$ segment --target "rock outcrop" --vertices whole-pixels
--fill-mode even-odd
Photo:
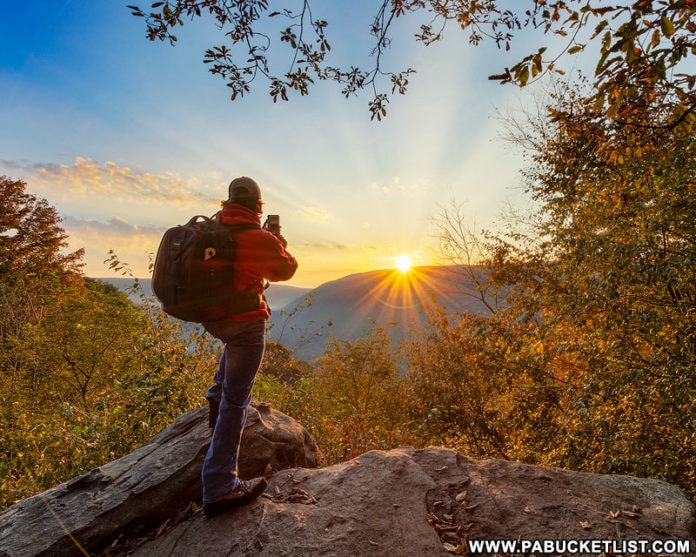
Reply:
[[[590,474],[499,460],[474,461],[450,449],[432,447],[420,450],[409,448],[369,452],[344,463],[317,469],[300,464],[273,473],[265,494],[253,504],[207,519],[194,501],[181,513],[181,504],[195,499],[201,454],[169,476],[152,463],[151,449],[135,453],[127,471],[119,461],[9,509],[0,516],[0,555],[82,555],[76,543],[88,548],[92,555],[144,557],[210,555],[260,556],[416,556],[471,554],[477,542],[504,540],[518,545],[514,548],[479,547],[480,555],[566,555],[607,554],[642,555],[664,547],[662,554],[696,555],[696,513],[694,505],[675,487],[661,481],[623,476]],[[73,540],[66,535],[59,554],[31,532],[43,522],[64,521],[75,513],[93,517],[90,528],[69,527]],[[134,510],[118,512],[119,505],[103,493],[120,482],[124,494],[140,507],[149,507],[148,524],[153,525],[152,514],[165,519],[147,532],[118,535],[126,524],[133,530]],[[207,435],[198,423],[186,432],[180,428],[192,418],[188,416],[158,437],[160,467],[164,467],[188,436],[203,440]],[[23,536],[25,544],[36,543],[32,550],[21,551],[7,543],[11,536]],[[292,452],[315,454],[310,442]],[[274,414],[267,408],[259,410],[259,418]],[[53,518],[43,501],[51,503]],[[98,529],[100,545],[93,544]],[[660,541],[664,546],[648,545]],[[284,449],[274,454],[288,454]]]
[[[137,451],[36,496],[23,500],[0,514],[0,557],[62,556],[92,554],[109,545],[120,536],[127,537],[186,511],[193,501],[200,499],[201,488],[200,471],[210,440],[207,409],[202,408],[183,416]],[[263,475],[268,465],[275,470],[291,467],[316,467],[319,462],[319,453],[315,442],[305,429],[291,418],[265,404],[254,404],[248,409],[247,424],[243,434],[239,470],[240,476],[247,478]]]
[[[469,554],[473,540],[617,540],[679,540],[689,543],[692,551],[696,552],[694,506],[673,486],[654,480],[573,472],[555,468],[543,468],[500,460],[474,461],[446,448],[428,448],[421,451],[408,448],[388,451],[372,451],[345,463],[321,469],[291,469],[274,474],[265,495],[254,504],[208,520],[200,513],[140,547],[133,557],[211,555],[260,556],[423,556]],[[502,549],[481,554],[514,554]],[[541,554],[527,550],[526,555]]]

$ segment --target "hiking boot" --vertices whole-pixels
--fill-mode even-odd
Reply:
[[[250,480],[241,480],[236,489],[228,493],[219,500],[208,504],[204,504],[204,514],[208,517],[212,517],[225,512],[235,507],[246,505],[252,502],[260,496],[266,488],[267,482],[265,478],[261,477]]]
[[[217,419],[219,412],[220,402],[211,398],[207,399],[209,406],[209,425],[210,429],[214,429],[216,424]]]

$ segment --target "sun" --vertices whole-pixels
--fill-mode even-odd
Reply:
[[[412,260],[410,254],[402,254],[395,258],[395,267],[403,273],[407,272],[411,269],[412,265]]]

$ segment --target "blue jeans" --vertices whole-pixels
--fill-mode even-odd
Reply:
[[[208,391],[207,398],[212,398],[220,401],[219,413],[210,444],[202,469],[203,503],[208,504],[218,500],[238,486],[239,480],[237,472],[240,441],[246,418],[246,411],[251,399],[251,391],[264,354],[266,322],[262,320],[251,322],[234,322],[224,321],[205,324],[205,328],[210,334],[224,342],[225,346],[219,367],[216,373],[213,387]]]

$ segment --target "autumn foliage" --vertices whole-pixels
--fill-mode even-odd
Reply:
[[[694,118],[695,97],[693,91],[696,80],[688,64],[696,46],[694,38],[696,3],[692,0],[612,2],[596,0],[519,0],[513,3],[497,0],[450,2],[435,0],[379,0],[374,3],[364,30],[372,45],[367,53],[351,43],[349,61],[332,59],[333,23],[320,17],[321,3],[308,0],[299,3],[261,0],[157,0],[144,9],[135,5],[128,6],[133,15],[144,19],[146,38],[176,44],[183,25],[200,18],[212,21],[223,36],[222,43],[206,50],[203,60],[212,74],[221,77],[230,91],[232,100],[242,97],[263,82],[273,102],[288,100],[292,94],[308,95],[319,81],[336,82],[346,98],[368,90],[371,118],[384,119],[391,94],[406,94],[411,76],[417,70],[412,67],[393,69],[387,58],[400,29],[413,25],[412,40],[427,47],[458,31],[464,33],[472,47],[488,41],[514,56],[511,66],[493,65],[489,79],[525,86],[545,74],[563,75],[575,56],[587,50],[599,52],[594,71],[593,106],[610,118],[625,120],[640,111],[646,89],[670,89],[673,94],[665,115],[672,123]],[[529,52],[524,40],[531,33],[544,38],[540,47]]]
[[[46,488],[136,449],[183,412],[198,405],[216,354],[198,333],[184,339],[177,324],[167,320],[148,303],[140,307],[113,286],[84,277],[80,271],[81,251],[66,254],[67,238],[55,209],[45,201],[25,192],[26,183],[0,176],[0,196],[4,200],[0,212],[0,507]]]

